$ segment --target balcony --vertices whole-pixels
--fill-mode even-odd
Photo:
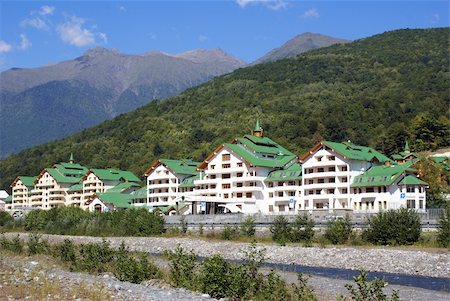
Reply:
[[[177,188],[179,184],[171,183],[163,183],[161,184],[152,184],[148,185],[148,189],[152,189],[167,188]]]

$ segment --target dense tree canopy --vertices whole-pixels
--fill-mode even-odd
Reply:
[[[1,189],[7,188],[16,175],[37,175],[42,168],[59,161],[67,161],[70,153],[74,153],[77,161],[91,167],[116,167],[142,174],[158,157],[203,159],[220,144],[250,132],[257,117],[268,136],[295,153],[302,154],[321,139],[337,141],[350,140],[358,144],[373,146],[389,155],[403,148],[406,137],[410,140],[411,148],[418,150],[430,150],[447,146],[450,142],[448,113],[449,107],[449,28],[417,30],[401,30],[389,32],[353,42],[312,51],[290,59],[240,69],[230,74],[216,78],[207,83],[165,100],[153,102],[137,110],[78,133],[67,138],[25,150],[0,162]]]

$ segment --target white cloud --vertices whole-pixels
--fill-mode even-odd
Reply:
[[[34,18],[28,18],[24,19],[21,23],[21,25],[25,27],[28,26],[32,27],[39,30],[49,30],[49,25],[46,20],[41,19],[43,18],[36,17]]]
[[[207,41],[208,38],[207,37],[203,35],[199,35],[198,40],[200,40],[198,41],[202,43],[206,41]]]
[[[68,21],[62,24],[58,25],[57,30],[60,36],[61,40],[65,43],[78,47],[81,47],[93,44],[95,44],[95,34],[91,31],[87,29],[82,27],[86,20],[74,16]]]
[[[12,45],[11,45],[6,42],[2,40],[0,40],[0,53],[6,53],[12,50]]]
[[[54,11],[55,11],[55,7],[51,6],[48,6],[46,5],[41,7],[38,13],[43,16],[48,15],[53,15]]]
[[[249,5],[262,5],[268,7],[269,9],[276,10],[284,9],[288,7],[288,3],[284,0],[235,0],[238,5],[242,8],[244,8],[248,6]]]
[[[32,44],[29,40],[25,34],[20,34],[21,41],[19,46],[18,47],[19,49],[24,50],[25,50],[31,47],[32,45]]]
[[[98,35],[101,41],[102,39],[103,43],[107,43],[108,41],[107,35],[105,33],[99,32]]]
[[[311,9],[310,9],[304,12],[305,13],[301,16],[304,18],[319,18],[320,15],[319,14],[318,10],[314,8],[313,8]]]
[[[119,9],[120,11],[125,12],[126,12],[126,8],[124,6],[120,6]]]

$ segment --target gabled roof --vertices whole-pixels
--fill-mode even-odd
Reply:
[[[399,182],[399,185],[419,185],[426,186],[429,184],[425,182],[414,176],[410,175],[408,175]]]
[[[146,199],[147,197],[147,186],[143,187],[130,193],[130,198],[133,199]]]
[[[434,157],[430,157],[438,166],[448,171],[450,170],[450,157],[444,156],[432,156]]]
[[[300,164],[296,163],[286,169],[276,170],[275,170],[269,173],[268,177],[264,180],[267,182],[268,181],[287,181],[300,180],[302,177],[302,169]]]
[[[210,161],[224,146],[242,160],[253,166],[257,166],[273,168],[282,168],[290,162],[297,159],[295,155],[274,141],[267,137],[259,137],[252,135],[246,135],[242,138],[234,139],[233,143],[226,143],[221,145],[200,164],[198,168],[200,170],[205,168]]]
[[[33,187],[34,185],[34,181],[36,180],[37,176],[32,177],[26,176],[19,176],[12,182],[11,187],[15,185],[18,180],[20,180],[25,186],[29,187]]]
[[[349,141],[347,142],[340,143],[328,141],[322,141],[315,146],[306,154],[301,158],[302,162],[309,158],[310,156],[323,146],[325,146],[329,148],[333,151],[339,154],[345,158],[362,161],[370,162],[377,161],[382,163],[387,162],[394,162],[386,156],[372,148],[363,146],[356,145]]]
[[[147,176],[155,169],[161,164],[162,164],[167,168],[173,173],[179,175],[196,175],[197,173],[196,169],[200,162],[196,162],[189,159],[176,160],[168,159],[160,159],[155,162],[152,165],[145,173],[144,175]]]
[[[373,166],[366,171],[362,174],[355,177],[351,187],[360,187],[383,186],[389,186],[393,184],[397,180],[401,177],[411,174],[416,174],[417,170],[401,165],[392,165],[390,166],[385,165],[381,166]]]
[[[104,203],[111,204],[115,206],[113,207],[120,208],[129,208],[131,205],[131,201],[130,194],[113,193],[109,193],[108,192],[104,193],[98,193],[96,196]]]
[[[60,173],[65,175],[76,176],[80,178],[89,170],[85,167],[79,164],[62,162],[63,163],[54,164],[51,168],[57,169]]]
[[[94,173],[100,180],[105,181],[112,180],[112,181],[116,180],[120,180],[122,179],[125,181],[136,182],[140,182],[140,179],[130,171],[124,171],[116,169],[110,168],[112,169],[90,169],[83,177],[83,181],[87,178],[90,173]]]
[[[200,175],[198,172],[197,175],[185,178],[182,182],[178,187],[182,188],[183,187],[195,187],[194,181],[196,180],[200,180]]]
[[[69,175],[62,174],[58,169],[54,168],[46,168],[38,177],[39,179],[41,175],[45,173],[45,171],[49,173],[55,180],[58,183],[73,183],[73,184],[81,182],[80,181],[81,177],[74,175],[73,176]]]
[[[77,183],[79,184],[75,184],[71,186],[70,187],[68,191],[82,191],[83,189],[83,184],[81,183]]]
[[[122,193],[128,189],[132,187],[140,187],[140,185],[134,182],[123,182],[107,190],[106,192],[113,192]]]

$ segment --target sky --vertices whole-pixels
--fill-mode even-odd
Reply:
[[[214,1],[70,1],[8,1],[0,0],[0,72],[13,67],[28,68],[44,66],[79,57],[88,49],[95,47],[113,48],[124,54],[140,54],[156,50],[171,54],[175,54],[194,49],[205,49],[220,48],[230,54],[250,63],[299,34],[306,32],[320,33],[338,38],[353,40],[401,28],[449,27],[449,1],[331,1],[244,0]]]

